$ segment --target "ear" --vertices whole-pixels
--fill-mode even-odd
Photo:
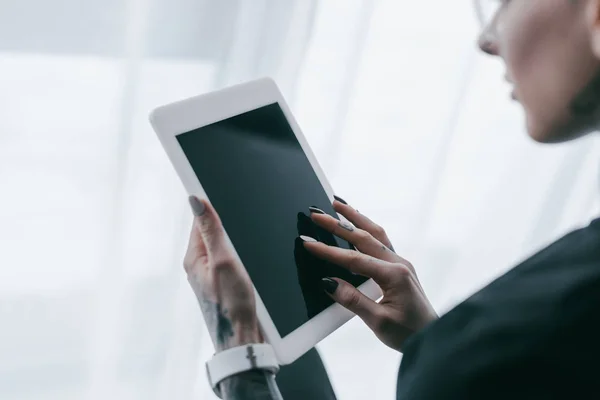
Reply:
[[[597,59],[600,59],[600,0],[588,0],[586,7],[586,20],[590,35],[590,42],[592,51]]]

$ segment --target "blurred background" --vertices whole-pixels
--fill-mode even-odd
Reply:
[[[212,355],[212,347],[195,300],[183,273],[182,260],[191,221],[186,195],[147,120],[148,111],[158,105],[266,75],[275,78],[338,195],[386,228],[398,252],[413,262],[436,309],[441,313],[567,230],[586,224],[599,210],[598,166],[600,149],[597,137],[552,147],[534,144],[524,133],[522,111],[510,99],[502,65],[476,52],[477,24],[471,1],[320,0],[0,0],[0,399],[212,399],[202,363]],[[385,347],[356,319],[318,345],[340,400],[393,399],[400,355]]]

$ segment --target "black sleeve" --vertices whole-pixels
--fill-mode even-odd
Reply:
[[[534,358],[545,356],[533,339],[534,335],[524,335],[520,328],[513,324],[502,326],[503,316],[484,318],[480,315],[475,318],[465,308],[461,309],[431,327],[428,332],[422,332],[422,336],[413,338],[407,344],[400,369],[397,391],[399,400],[427,399],[456,400],[477,399],[535,399],[543,397],[531,397],[531,392],[525,397],[517,397],[515,391],[519,386],[525,394],[527,387],[539,385],[541,376],[530,369]]]
[[[479,399],[549,399],[600,398],[600,258],[597,253],[593,258],[573,258],[547,268],[525,268],[518,273],[499,280],[474,296],[413,337],[409,338],[399,373],[397,400],[433,399],[452,400]]]

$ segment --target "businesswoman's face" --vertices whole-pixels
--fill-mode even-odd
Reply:
[[[600,121],[600,0],[477,0],[479,15],[484,27],[479,39],[479,48],[488,54],[500,57],[506,65],[506,79],[514,85],[513,98],[523,106],[526,116],[528,134],[535,140],[541,142],[559,142],[583,135],[595,129]]]

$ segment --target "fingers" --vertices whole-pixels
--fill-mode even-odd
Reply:
[[[391,243],[384,229],[366,216],[360,213],[345,202],[336,197],[336,199],[333,204],[335,211],[342,215],[358,228],[363,230],[369,233],[380,242],[391,250],[394,251]]]
[[[200,232],[196,226],[196,222],[194,219],[191,229],[188,245],[184,259],[184,268],[187,273],[191,273],[196,260],[201,260],[203,264],[205,264],[208,256],[206,247],[202,239]]]
[[[207,254],[213,260],[221,255],[226,255],[228,247],[223,226],[217,212],[211,204],[205,200],[201,200],[194,196],[189,196],[190,205],[195,216],[194,226],[197,233],[192,232],[191,240],[196,239],[199,246],[204,246]]]
[[[383,284],[389,280],[389,275],[392,264],[383,260],[378,259],[374,257],[360,252],[327,245],[323,243],[310,241],[309,238],[301,237],[305,242],[304,247],[312,254],[319,258],[343,267],[356,274],[372,278],[378,283]]]
[[[324,213],[317,209],[311,208],[311,219],[318,225],[337,236],[352,243],[361,252],[386,261],[393,262],[397,262],[401,259],[385,245],[368,232],[345,222],[340,221]]]
[[[323,278],[322,285],[325,291],[337,302],[360,317],[369,327],[373,326],[376,322],[381,306],[369,298],[350,284],[343,280],[338,278]]]

